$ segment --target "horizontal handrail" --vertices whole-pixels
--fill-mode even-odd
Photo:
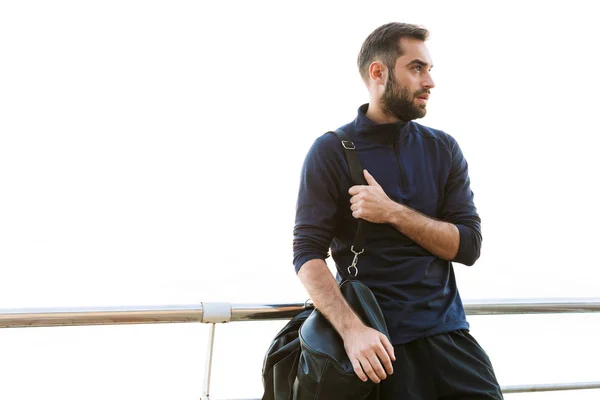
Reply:
[[[227,307],[229,312],[220,322],[288,319],[308,308],[312,308],[312,304],[299,303],[291,304],[251,304],[209,303],[205,302],[195,305],[151,306],[106,307],[70,308],[38,308],[0,309],[0,328],[71,326],[137,324],[207,322],[216,322],[211,318],[207,318],[216,304]],[[531,299],[527,300],[512,300],[465,302],[465,310],[468,315],[533,314],[556,313],[583,313],[600,312],[600,299]]]
[[[221,303],[201,303],[197,305],[110,307],[66,308],[38,308],[0,309],[0,328],[105,325],[196,322],[207,323],[238,321],[252,321],[288,319],[302,311],[313,307],[312,303],[278,304],[243,304]],[[600,299],[540,299],[514,300],[496,301],[475,301],[465,302],[465,312],[470,315],[544,314],[549,313],[583,313],[600,312]],[[600,389],[600,382],[584,382],[578,383],[502,386],[503,393],[514,393],[592,389]]]
[[[147,306],[101,307],[73,308],[38,308],[0,309],[0,328],[42,327],[138,324],[209,322],[215,322],[207,318],[208,312],[214,304],[222,305],[223,303],[201,303],[197,305]],[[219,322],[289,319],[310,306],[303,304],[278,304],[274,305],[260,304],[226,304],[230,309],[229,315]]]
[[[465,310],[468,315],[498,315],[521,314],[546,314],[569,313],[581,313],[600,312],[600,298],[591,298],[589,299],[512,299],[499,302],[492,300],[473,301],[465,302],[464,306]]]
[[[596,389],[600,389],[600,382],[582,382],[580,383],[569,383],[547,384],[528,385],[524,385],[502,386],[501,390],[503,394],[536,392],[549,391],[566,391],[577,390]],[[261,400],[257,398],[255,399],[234,399],[237,400]]]
[[[524,385],[504,386],[502,387],[502,391],[504,394],[513,393],[539,392],[552,391],[564,391],[579,390],[596,389],[600,389],[600,382],[583,382],[579,383],[571,383],[549,384]]]

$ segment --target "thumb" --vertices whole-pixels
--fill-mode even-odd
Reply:
[[[364,172],[364,176],[369,186],[379,186],[379,184],[377,182],[369,172],[365,169],[362,171]]]

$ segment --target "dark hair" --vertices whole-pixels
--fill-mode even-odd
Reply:
[[[412,24],[393,22],[381,26],[376,29],[367,37],[363,43],[358,56],[357,62],[360,74],[363,80],[367,83],[369,74],[368,70],[370,65],[374,60],[379,59],[392,71],[398,57],[403,56],[403,50],[400,45],[400,39],[404,37],[409,37],[424,41],[428,38],[429,34],[428,30],[420,26]]]

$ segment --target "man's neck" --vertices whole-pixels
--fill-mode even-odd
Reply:
[[[394,116],[388,114],[383,111],[376,102],[371,101],[365,114],[367,118],[374,122],[378,124],[393,123],[400,122],[400,119]]]

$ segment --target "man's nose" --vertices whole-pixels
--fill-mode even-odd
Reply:
[[[427,74],[423,82],[422,81],[422,85],[424,88],[431,89],[435,87],[435,84],[430,74]]]

